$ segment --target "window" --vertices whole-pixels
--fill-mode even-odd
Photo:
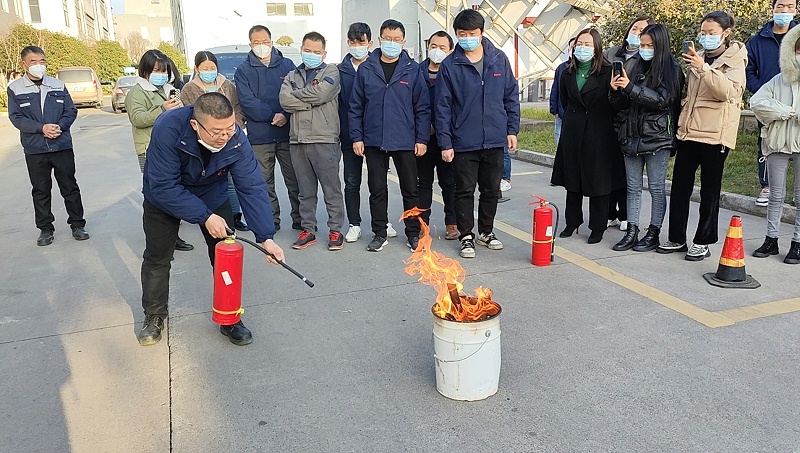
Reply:
[[[20,0],[15,0],[14,5],[15,11],[15,15],[20,18],[24,17],[23,16],[22,9],[22,1]]]
[[[143,26],[141,27],[140,28],[140,32],[141,36],[146,40],[150,40],[149,29],[147,26]]]
[[[70,27],[69,13],[68,4],[67,0],[63,0],[63,6],[64,18],[66,27]]]
[[[30,14],[32,24],[33,23],[41,23],[41,15],[39,3],[39,0],[29,0]]]
[[[286,3],[267,3],[267,16],[286,16],[287,14]]]
[[[2,7],[3,11],[8,12],[9,12],[9,7],[8,0],[3,0],[0,2]]]
[[[169,42],[169,43],[173,42],[173,31],[172,27],[160,27],[159,30],[160,36],[160,40],[163,42]]]
[[[312,3],[294,3],[294,12],[295,16],[312,16],[313,12]]]

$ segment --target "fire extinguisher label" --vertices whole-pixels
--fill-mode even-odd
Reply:
[[[233,284],[233,282],[230,276],[228,271],[224,271],[220,273],[226,286],[229,286]]]
[[[553,228],[552,226],[548,226],[546,230],[546,236],[548,237],[552,237],[553,235]]]

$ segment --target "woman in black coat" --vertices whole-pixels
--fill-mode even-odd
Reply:
[[[555,185],[563,186],[567,190],[566,205],[566,228],[560,233],[561,238],[571,236],[583,222],[583,196],[589,196],[589,227],[591,231],[588,241],[591,245],[600,242],[607,225],[608,212],[611,192],[625,187],[624,174],[624,165],[614,130],[613,119],[616,112],[609,103],[609,89],[612,72],[611,64],[603,57],[601,36],[595,29],[587,29],[578,34],[571,64],[562,76],[559,85],[560,99],[564,107],[564,115],[562,119],[562,134],[556,154],[551,181]]]

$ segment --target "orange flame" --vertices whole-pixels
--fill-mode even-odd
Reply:
[[[405,271],[411,276],[418,272],[420,276],[418,281],[435,288],[437,292],[436,302],[432,308],[433,313],[439,318],[459,322],[470,322],[481,321],[497,315],[500,311],[500,306],[491,299],[493,294],[490,289],[481,287],[476,289],[476,296],[461,295],[465,278],[465,272],[459,262],[431,249],[432,239],[429,226],[421,219],[420,214],[425,210],[415,207],[404,212],[401,220],[408,218],[418,217],[421,227],[421,232],[418,246],[409,259],[404,261],[406,265]]]

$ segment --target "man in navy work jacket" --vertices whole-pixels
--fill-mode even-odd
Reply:
[[[280,260],[284,259],[283,251],[272,240],[275,231],[267,189],[252,149],[243,131],[237,127],[232,106],[225,96],[219,93],[208,93],[200,96],[193,106],[170,110],[162,114],[154,125],[143,174],[143,226],[146,244],[141,271],[142,297],[145,319],[138,338],[141,345],[152,345],[160,340],[168,310],[169,282],[171,264],[180,221],[199,224],[205,239],[213,267],[215,245],[227,236],[226,228],[234,222],[228,194],[228,172],[232,177],[242,208],[257,241]],[[220,332],[237,345],[245,345],[252,342],[252,333],[240,322],[231,326],[220,326]]]
[[[461,243],[461,256],[468,259],[475,256],[474,218],[473,213],[475,185],[480,191],[478,207],[478,243],[492,250],[502,249],[503,245],[493,233],[493,224],[497,208],[500,182],[503,170],[503,153],[505,145],[512,151],[516,149],[520,115],[517,83],[507,57],[483,37],[484,17],[476,10],[464,10],[457,15],[453,24],[458,40],[455,50],[441,65],[437,81],[435,126],[443,160],[453,162],[456,182],[455,207]]]
[[[350,136],[355,154],[366,157],[368,172],[369,199],[372,222],[373,240],[367,245],[367,250],[378,252],[387,244],[388,202],[387,172],[389,168],[389,157],[393,159],[398,175],[404,209],[407,210],[418,205],[417,174],[415,156],[425,155],[431,125],[430,104],[426,83],[418,66],[403,50],[405,31],[403,24],[390,18],[382,24],[380,30],[380,50],[375,50],[359,68],[354,84],[349,113]],[[414,251],[417,247],[420,231],[419,221],[415,218],[405,220],[405,233],[408,239],[407,245]]]
[[[780,72],[779,61],[779,55],[780,45],[787,32],[797,24],[793,19],[797,11],[797,0],[773,0],[773,19],[767,22],[761,30],[750,38],[746,45],[748,56],[748,62],[746,68],[746,88],[753,94]],[[763,125],[758,122],[758,173],[761,190],[754,204],[761,206],[767,206],[769,199],[769,180],[766,170],[766,163],[764,159],[761,146],[762,142],[760,131]]]
[[[75,176],[75,163],[70,128],[77,116],[77,110],[63,82],[45,75],[46,65],[44,50],[35,46],[28,46],[21,51],[22,65],[25,70],[24,76],[10,83],[7,89],[9,120],[20,132],[20,138],[31,184],[36,226],[41,231],[36,244],[42,246],[50,245],[54,239],[54,218],[51,209],[52,176],[53,172],[63,197],[73,238],[80,241],[90,239],[85,230],[84,210],[79,189]]]
[[[289,113],[282,108],[279,101],[279,94],[285,76],[296,67],[293,62],[272,46],[271,33],[267,27],[255,24],[249,31],[249,37],[251,49],[247,59],[237,67],[234,80],[240,105],[245,117],[249,140],[261,166],[261,170],[269,191],[276,231],[280,229],[281,213],[279,201],[275,189],[275,162],[279,162],[291,205],[292,229],[301,230],[301,217],[299,211],[299,188],[292,163],[289,145]]]

